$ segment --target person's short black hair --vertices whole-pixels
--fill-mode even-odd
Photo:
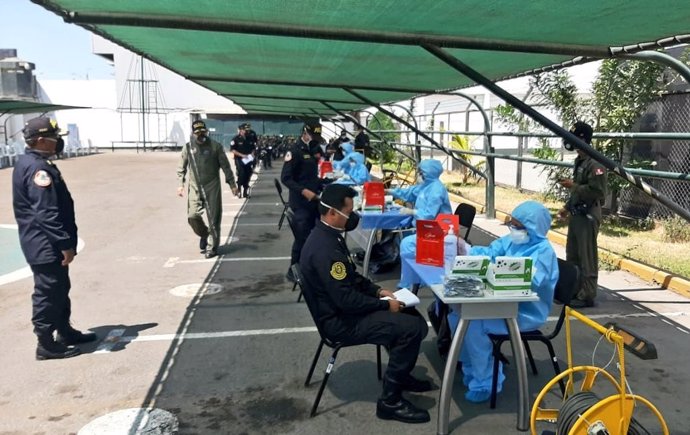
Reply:
[[[321,204],[322,203],[335,209],[340,210],[345,206],[345,198],[353,198],[357,196],[357,192],[349,186],[342,184],[330,184],[325,188],[320,197],[319,211],[322,216],[328,212],[329,208]]]

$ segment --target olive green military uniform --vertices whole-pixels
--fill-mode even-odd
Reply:
[[[195,234],[202,238],[207,238],[209,248],[215,250],[219,244],[219,237],[222,212],[221,186],[218,172],[221,168],[225,175],[225,180],[232,189],[236,187],[235,180],[227,157],[221,144],[209,138],[204,144],[199,144],[194,140],[186,144],[182,151],[180,162],[177,169],[177,174],[180,185],[184,186],[186,176],[189,172],[188,195],[188,221]],[[204,209],[214,231],[210,232],[201,215]],[[200,180],[196,181],[195,172],[190,165],[196,163]],[[206,199],[208,203],[204,204],[203,198],[199,188],[200,183],[203,188]],[[188,155],[190,150],[193,156]]]
[[[580,291],[576,294],[577,299],[585,301],[593,301],[597,294],[598,262],[597,238],[602,216],[602,207],[606,193],[607,185],[606,169],[598,162],[588,157],[576,157],[574,171],[574,183],[570,190],[571,195],[566,206],[572,214],[569,222],[566,249],[566,259],[580,266],[582,277]]]

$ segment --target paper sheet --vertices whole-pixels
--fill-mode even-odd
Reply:
[[[395,295],[395,299],[403,303],[407,307],[414,307],[420,303],[420,299],[413,293],[409,289],[404,288],[392,293]],[[387,300],[392,299],[389,297],[383,297],[382,300]]]

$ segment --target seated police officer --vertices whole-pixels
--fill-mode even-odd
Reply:
[[[393,297],[392,292],[381,288],[357,273],[342,233],[356,228],[360,217],[353,209],[353,198],[357,193],[349,186],[332,184],[325,188],[321,196],[319,208],[321,219],[309,236],[303,248],[299,264],[304,276],[304,297],[321,333],[331,340],[348,344],[362,344],[367,343],[385,346],[389,351],[389,360],[383,383],[383,391],[377,403],[377,416],[382,419],[402,421],[408,423],[422,423],[430,420],[428,412],[418,408],[401,396],[402,391],[422,392],[431,390],[432,384],[428,381],[417,380],[410,374],[416,363],[421,343],[428,330],[426,322],[415,309],[407,308],[398,300],[380,300],[383,296]]]

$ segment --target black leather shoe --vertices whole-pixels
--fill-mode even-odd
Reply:
[[[583,300],[575,298],[570,301],[569,306],[572,308],[579,309],[586,308],[590,308],[595,306],[595,304],[594,300],[589,299],[585,300]]]
[[[211,250],[207,250],[205,254],[205,258],[209,259],[214,257],[218,255],[216,250],[214,249],[209,249]]]
[[[399,400],[393,403],[389,403],[383,399],[379,399],[377,402],[377,409],[376,414],[378,418],[386,420],[395,420],[406,423],[425,423],[430,421],[430,414],[425,410],[418,408],[404,398],[399,398]]]
[[[97,339],[97,335],[91,331],[84,333],[80,331],[73,329],[67,333],[63,334],[58,333],[56,341],[61,344],[68,346],[95,341]]]
[[[412,376],[410,376],[403,381],[399,383],[401,390],[411,392],[426,392],[430,391],[434,389],[433,383],[427,380],[421,380],[417,379]]]
[[[201,237],[199,243],[200,253],[205,253],[208,245],[208,242],[206,237]]]
[[[64,359],[74,357],[80,355],[81,353],[80,349],[75,347],[69,347],[61,343],[53,341],[49,342],[39,342],[36,349],[36,360]]]

